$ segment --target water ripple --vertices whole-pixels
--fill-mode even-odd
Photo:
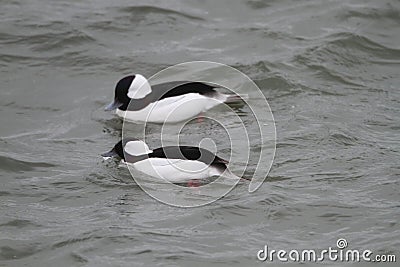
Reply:
[[[31,162],[19,160],[10,157],[4,156],[0,156],[0,169],[9,172],[21,172],[30,171],[34,170],[38,168],[47,168],[56,167],[57,165],[52,164],[44,162]]]

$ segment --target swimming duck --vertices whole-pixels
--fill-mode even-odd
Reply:
[[[139,74],[125,76],[116,83],[114,101],[104,109],[108,111],[115,110],[117,115],[130,121],[139,122],[168,123],[172,123],[182,121],[193,118],[202,113],[222,103],[234,103],[242,100],[241,96],[235,95],[224,94],[215,90],[216,86],[202,82],[178,81],[162,83],[151,86],[146,78]]]
[[[189,182],[194,180],[205,179],[214,176],[223,176],[227,178],[238,179],[242,179],[231,172],[227,167],[228,161],[217,156],[208,150],[199,147],[183,146],[168,146],[162,147],[152,150],[148,147],[146,143],[140,140],[128,138],[120,141],[108,152],[101,155],[106,159],[112,157],[119,157],[124,162],[128,164],[137,170],[151,176],[164,179],[172,183],[180,183]]]

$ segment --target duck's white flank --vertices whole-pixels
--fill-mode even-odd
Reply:
[[[191,160],[172,159],[160,158],[150,158],[134,163],[127,163],[125,164],[130,165],[137,170],[146,174],[153,177],[157,177],[173,183],[178,183],[187,182],[191,180],[198,179],[206,179],[210,177],[217,176],[222,176],[229,179],[240,180],[241,178],[233,173],[228,169],[222,170],[199,161]]]
[[[165,98],[150,104],[143,109],[136,111],[124,111],[117,109],[117,115],[129,121],[138,121],[140,122],[149,121],[157,123],[172,122],[179,122],[196,116],[201,113],[206,111],[224,102],[227,98],[227,96],[222,94],[218,95],[218,98],[213,98],[195,93],[190,93],[188,94]]]

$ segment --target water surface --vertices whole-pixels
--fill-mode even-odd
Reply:
[[[266,244],[275,249],[323,249],[334,245],[339,237],[346,238],[350,248],[369,249],[377,253],[398,253],[400,235],[399,218],[400,134],[400,67],[400,7],[398,1],[324,1],[320,0],[304,1],[210,1],[93,1],[19,1],[8,0],[0,2],[0,73],[1,144],[0,165],[1,185],[0,192],[0,266],[248,266],[269,264],[257,262],[256,253]],[[102,109],[111,99],[115,82],[124,75],[134,73],[150,76],[167,66],[191,60],[211,60],[238,68],[254,80],[267,98],[274,114],[277,130],[277,151],[269,177],[258,191],[249,195],[246,184],[241,184],[224,198],[213,204],[193,209],[174,208],[155,201],[142,191],[132,180],[127,170],[119,168],[114,162],[104,162],[99,155],[118,142],[122,122]],[[255,123],[245,106],[238,110],[250,127]],[[208,135],[213,134],[212,124],[192,124]],[[257,159],[251,157],[249,167],[254,168]],[[250,149],[257,151],[259,145],[255,140]],[[224,139],[216,138],[224,148]]]

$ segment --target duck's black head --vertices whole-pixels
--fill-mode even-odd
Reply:
[[[110,157],[118,157],[125,160],[124,152],[123,147],[123,142],[121,139],[113,148],[113,149],[108,152],[102,154],[100,155],[107,158]]]
[[[130,99],[128,95],[129,89],[135,79],[135,75],[130,75],[123,78],[118,81],[115,88],[115,92],[114,101],[105,108],[106,111],[114,110],[118,108],[122,110],[126,110],[128,106],[131,99]]]

